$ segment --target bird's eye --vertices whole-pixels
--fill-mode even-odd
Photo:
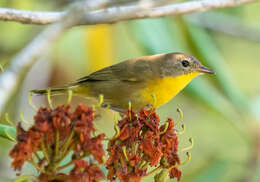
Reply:
[[[183,67],[187,67],[191,64],[186,60],[183,60],[182,63]]]

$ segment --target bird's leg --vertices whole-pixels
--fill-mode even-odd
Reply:
[[[125,110],[114,107],[110,107],[110,109],[120,113],[123,113],[124,115],[125,111]]]
[[[100,107],[107,108],[108,108],[117,112],[121,113],[125,113],[125,110],[118,108],[110,106],[107,104],[102,104],[102,106]]]

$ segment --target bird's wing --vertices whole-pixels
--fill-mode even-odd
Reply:
[[[141,60],[137,59],[139,60],[130,60],[114,65],[105,68],[95,72],[76,81],[76,84],[92,81],[109,81],[113,80],[130,81],[134,82],[137,81],[141,81],[150,77],[153,73],[151,69],[151,65],[150,65],[149,61]]]

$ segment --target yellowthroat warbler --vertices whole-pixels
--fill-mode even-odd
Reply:
[[[133,108],[137,110],[149,105],[153,105],[157,107],[166,103],[169,101],[185,87],[193,78],[202,73],[214,74],[214,71],[204,66],[194,57],[181,53],[169,53],[167,54],[159,54],[150,56],[146,56],[128,60],[102,69],[80,79],[72,83],[59,87],[49,88],[52,95],[67,94],[68,90],[72,90],[73,94],[85,97],[97,98],[102,94],[104,97],[104,103],[113,107],[113,108],[124,109],[128,108],[129,101],[131,101]],[[48,89],[42,89],[38,90],[32,90],[33,93],[40,94],[46,94]]]

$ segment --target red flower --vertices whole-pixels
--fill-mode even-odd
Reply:
[[[176,163],[180,164],[180,159],[177,153],[178,151],[178,138],[174,130],[174,123],[172,119],[168,119],[167,121],[168,123],[168,127],[167,131],[163,134],[161,135],[160,139],[162,143],[163,148],[162,146],[163,156],[165,158],[167,158],[167,160],[170,166],[168,167],[175,165]],[[161,132],[164,128],[161,127]]]
[[[161,146],[159,142],[157,140],[159,136],[154,136],[154,133],[151,131],[147,131],[145,135],[143,140],[140,145],[140,149],[144,151],[144,152],[149,158],[150,164],[152,166],[157,165],[159,161],[162,154],[161,150]]]
[[[116,175],[118,178],[120,182],[140,182],[142,177],[145,175],[146,171],[147,170],[134,169],[134,171],[133,172],[129,171],[129,170],[126,166],[124,167],[119,167],[117,171],[116,170]]]
[[[74,165],[74,168],[72,169],[68,178],[66,181],[67,182],[98,182],[103,179],[104,179],[104,175],[100,169],[96,165],[92,164],[89,165],[88,162],[87,162],[83,160],[75,160],[73,161]]]
[[[176,167],[176,168],[171,169],[169,173],[170,178],[172,178],[176,177],[178,181],[181,179],[182,172]]]
[[[26,161],[32,163],[40,171],[39,180],[42,182],[77,181],[82,182],[97,182],[105,177],[104,175],[97,165],[93,163],[89,164],[82,160],[76,160],[79,158],[83,158],[87,156],[92,155],[97,162],[102,163],[102,159],[105,155],[102,143],[105,136],[104,133],[94,137],[93,133],[95,130],[93,123],[94,119],[94,110],[90,107],[79,105],[74,112],[70,112],[70,106],[59,106],[53,110],[48,108],[40,108],[37,114],[34,118],[35,124],[26,132],[19,123],[17,127],[17,140],[18,142],[10,152],[10,155],[13,159],[11,166],[16,170],[20,170]],[[75,149],[72,160],[75,166],[68,175],[58,171],[67,165],[59,166],[59,164],[74,147]],[[38,155],[38,151],[43,152],[43,158]],[[34,156],[38,158],[36,163]],[[76,150],[78,147],[78,153]]]
[[[71,126],[71,115],[69,111],[70,107],[69,105],[65,106],[59,106],[54,110],[52,112],[52,121],[53,129],[58,131],[59,132],[59,136],[61,139],[65,139],[70,133],[72,129]]]
[[[105,134],[94,135],[95,130],[94,123],[95,119],[94,115],[95,111],[90,107],[79,105],[74,112],[70,112],[70,106],[59,106],[55,109],[41,108],[39,110],[34,118],[34,125],[30,127],[26,132],[22,127],[20,122],[17,127],[17,143],[10,152],[10,155],[13,159],[11,166],[16,170],[20,170],[26,161],[30,162],[35,166],[39,173],[38,178],[40,182],[97,182],[105,178],[98,165],[103,164],[105,155],[102,143],[105,137]],[[181,177],[181,171],[177,168],[180,163],[180,159],[178,155],[178,137],[175,132],[174,123],[172,119],[168,119],[166,124],[160,126],[160,119],[154,109],[150,110],[143,109],[137,114],[132,110],[127,110],[123,119],[119,121],[116,127],[117,133],[113,138],[109,140],[107,151],[109,156],[105,165],[108,171],[107,179],[111,181],[118,179],[122,182],[140,182],[142,178],[150,174],[149,167],[156,167],[164,172],[169,173],[170,178],[177,178],[179,181]],[[72,152],[71,161],[64,165],[60,164],[66,156]],[[61,170],[73,164],[74,166],[69,173],[61,173]],[[89,156],[93,157],[88,162],[82,159]],[[38,155],[39,151],[43,155]]]
[[[108,175],[108,180],[113,181],[117,178],[122,182],[139,182],[141,178],[147,175],[147,170],[148,166],[154,166],[159,164],[161,160],[165,161],[166,159],[168,165],[163,168],[169,168],[173,165],[180,162],[179,157],[177,153],[178,149],[178,138],[174,130],[174,123],[170,118],[168,121],[168,129],[163,126],[159,127],[160,121],[159,117],[154,110],[146,110],[142,109],[137,115],[132,111],[127,110],[125,116],[122,120],[118,122],[118,126],[120,130],[120,132],[116,138],[110,140],[108,149],[109,157],[107,161],[106,166],[109,172]],[[176,173],[176,169],[172,175],[173,176],[180,178],[180,173]]]
[[[27,132],[22,128],[21,123],[18,123],[17,128],[17,140],[18,142],[10,152],[10,156],[14,159],[11,165],[16,170],[21,170],[22,167],[26,161],[32,158],[33,153],[37,148],[39,144],[39,142],[41,138],[41,133],[37,132],[34,128],[32,128]]]
[[[86,142],[86,147],[85,145],[86,151],[87,151],[91,153],[93,155],[95,160],[96,160],[100,163],[102,163],[102,159],[105,155],[105,152],[103,148],[102,142],[105,136],[105,134],[101,134],[97,136],[90,139],[90,140]]]

